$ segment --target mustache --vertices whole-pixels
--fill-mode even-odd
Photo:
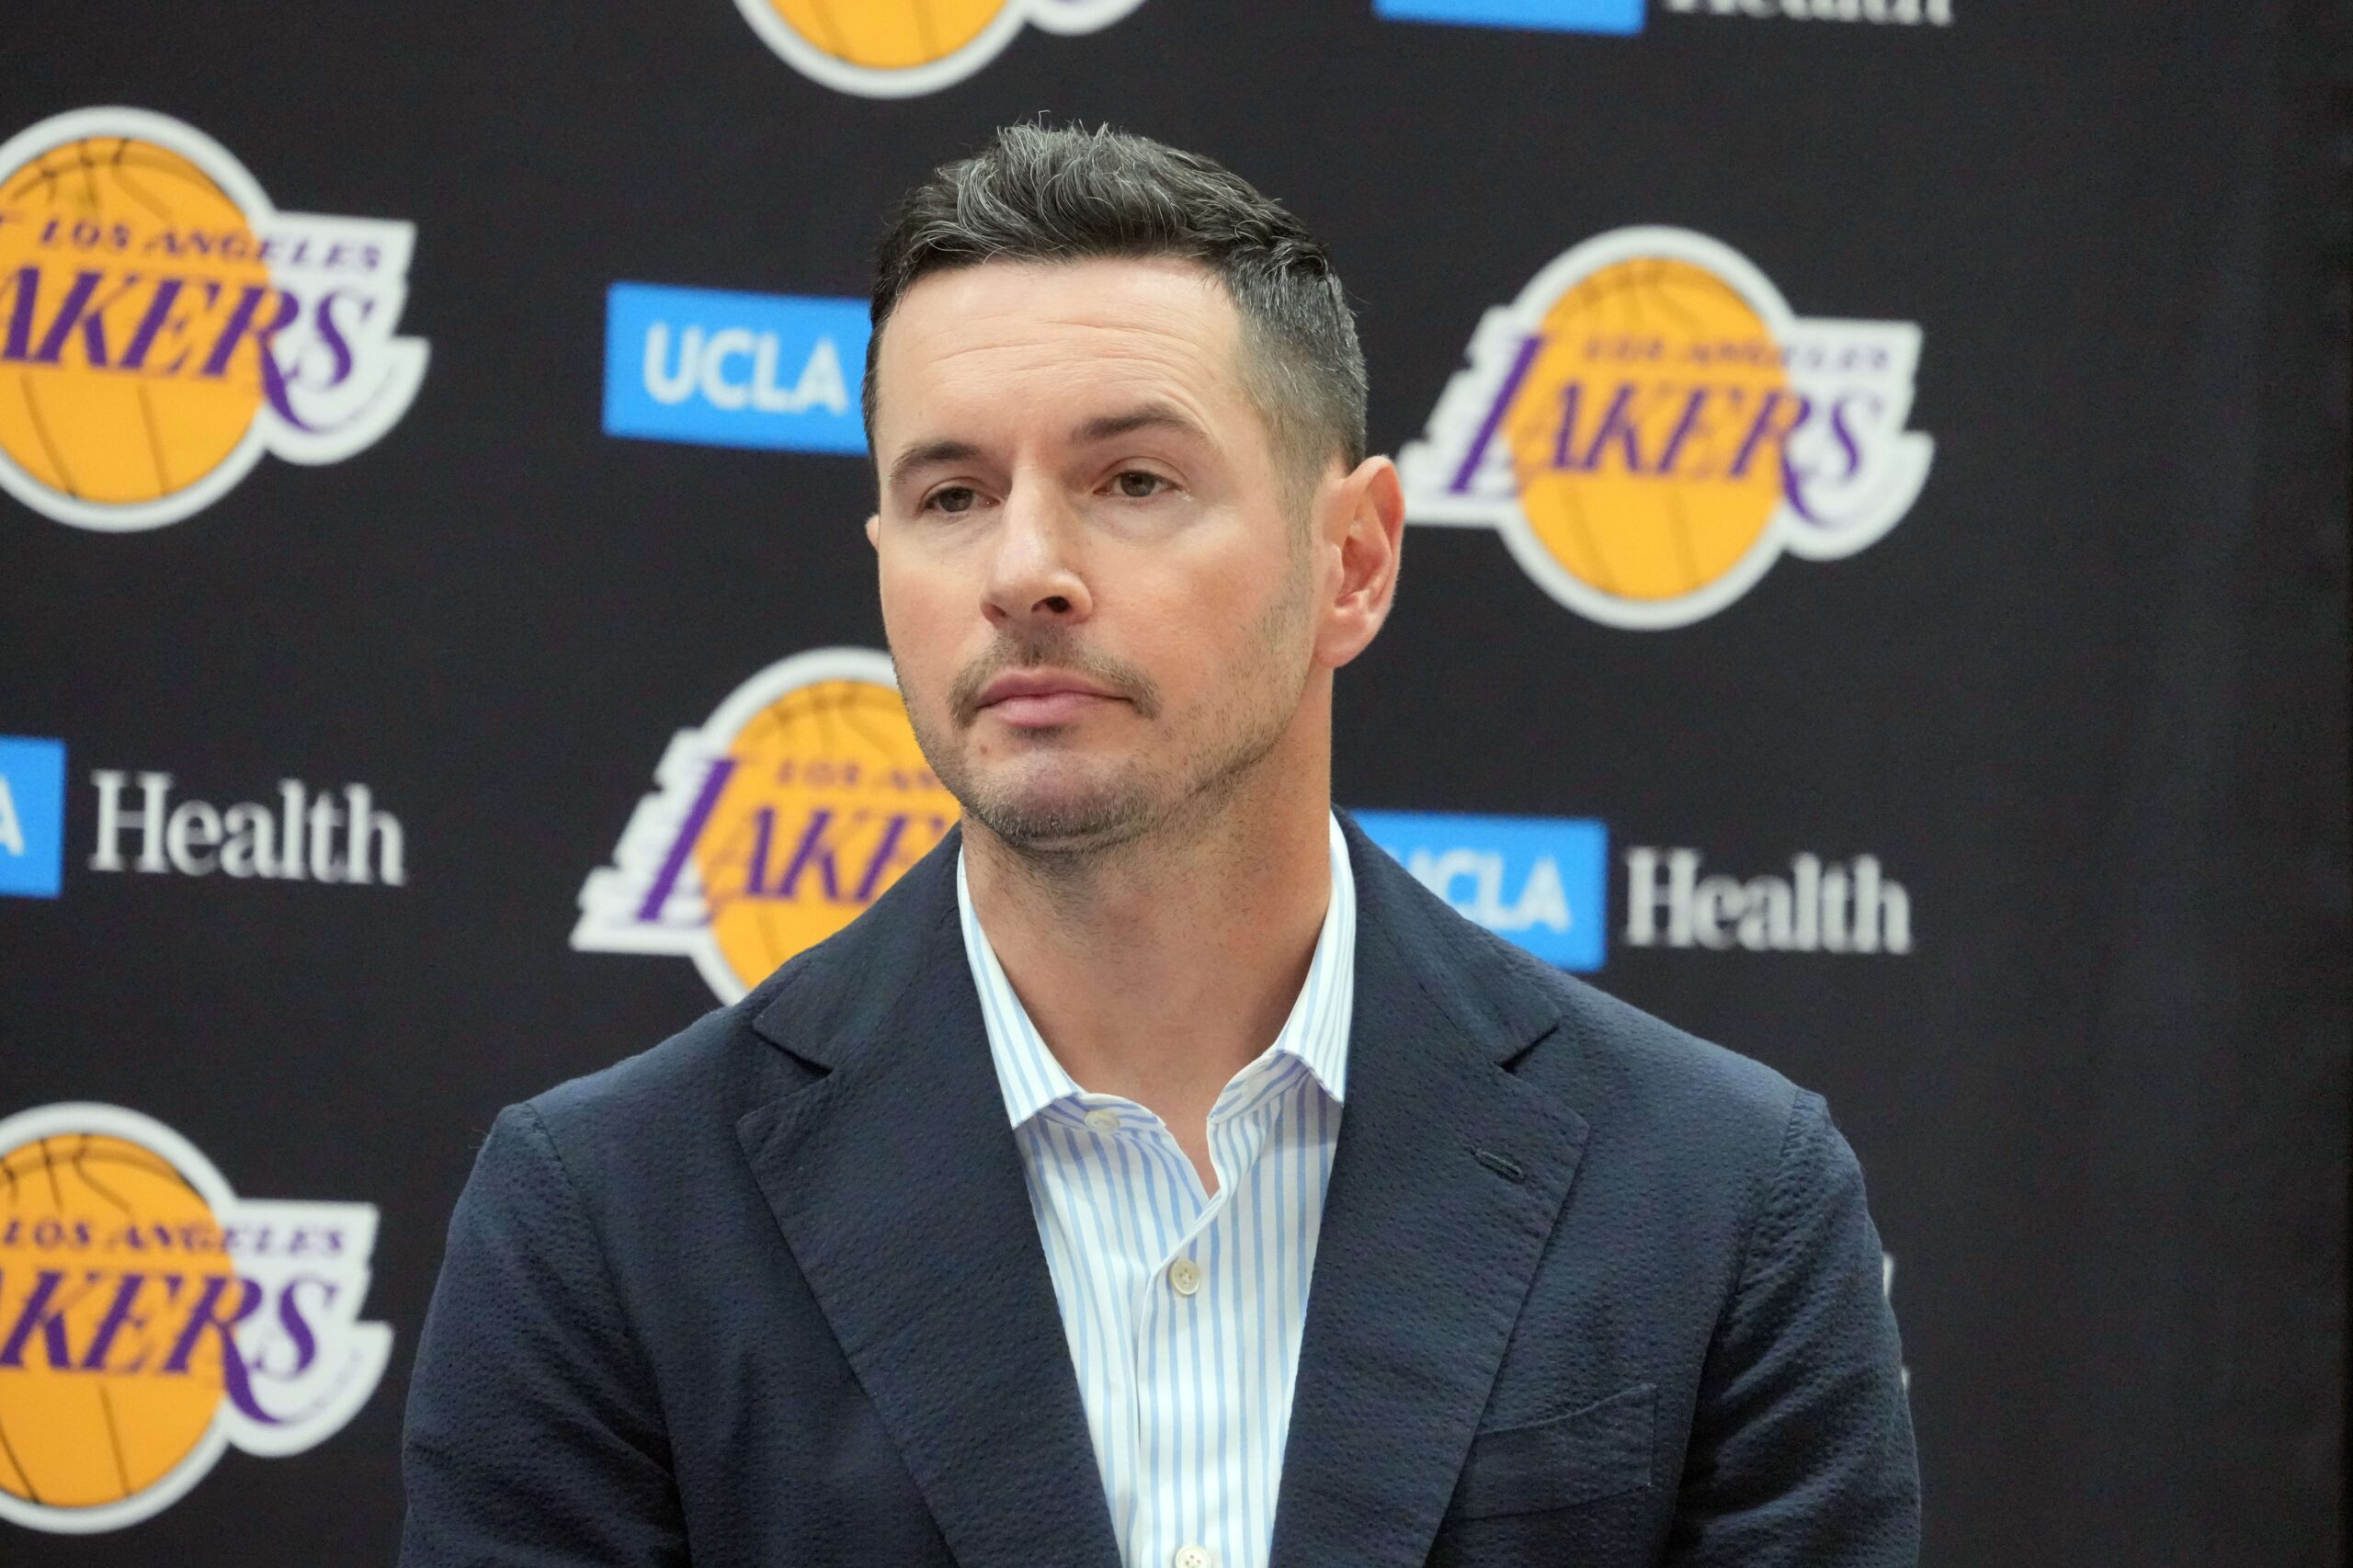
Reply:
[[[1000,638],[987,652],[964,667],[951,684],[949,693],[949,711],[960,727],[969,726],[978,714],[981,696],[990,683],[1009,670],[1048,666],[1076,675],[1130,702],[1141,718],[1154,719],[1161,710],[1161,693],[1150,676],[1133,665],[1083,647],[1067,629],[1051,626]]]

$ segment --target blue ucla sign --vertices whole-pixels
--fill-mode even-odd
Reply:
[[[65,750],[58,740],[0,735],[0,895],[53,898],[60,894],[63,861]]]
[[[1421,882],[1462,915],[1560,968],[1581,971],[1597,971],[1604,962],[1608,854],[1606,825],[1595,820],[1369,811],[1353,813],[1359,827]]]
[[[1388,19],[1532,29],[1633,35],[1643,29],[1645,0],[1375,0],[1375,14]]]
[[[622,282],[610,285],[608,297],[604,429],[610,435],[706,445],[857,454],[867,450],[858,394],[870,334],[867,304],[859,300],[773,295]]]

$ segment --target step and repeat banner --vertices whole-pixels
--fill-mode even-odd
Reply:
[[[498,1108],[655,1042],[849,922],[955,822],[895,697],[862,528],[873,490],[858,411],[870,248],[892,197],[1013,119],[1107,120],[1222,158],[1328,238],[1362,316],[1375,445],[1397,455],[1412,520],[1396,617],[1340,687],[1336,790],[1377,840],[1461,912],[1568,971],[1824,1090],[1867,1168],[1921,1437],[1929,1563],[2317,1564],[2339,1561],[2346,1188],[2345,620],[2341,43],[2327,6],[2136,0],[670,0],[590,7],[12,2],[0,114],[0,1563],[354,1564],[392,1556],[404,1384],[452,1203]]]

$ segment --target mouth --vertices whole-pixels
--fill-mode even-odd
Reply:
[[[1104,704],[1125,700],[1120,696],[1080,676],[1051,670],[1007,672],[989,683],[981,693],[974,708],[1017,728],[1045,728],[1069,723]]]

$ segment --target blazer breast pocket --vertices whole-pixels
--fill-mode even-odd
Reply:
[[[1540,1512],[1596,1501],[1649,1486],[1655,1386],[1645,1382],[1554,1418],[1529,1425],[1479,1433],[1474,1437],[1449,1509],[1449,1518],[1464,1519]]]

